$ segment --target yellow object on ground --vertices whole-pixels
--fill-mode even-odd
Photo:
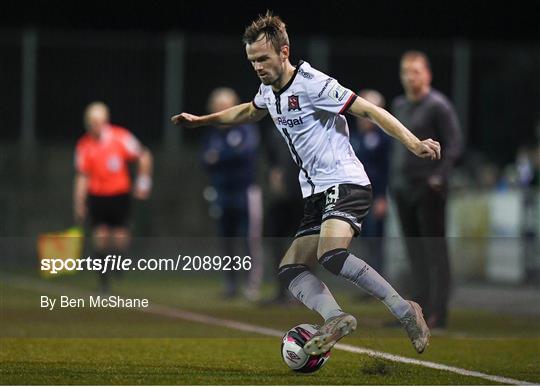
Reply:
[[[41,269],[41,261],[44,259],[60,259],[64,260],[81,258],[84,244],[84,235],[82,227],[71,227],[69,229],[57,232],[45,233],[38,235],[37,246],[38,256]],[[55,274],[51,274],[49,271],[41,270],[40,271],[41,276],[45,278],[71,273],[72,274],[78,272],[75,270],[62,270]]]

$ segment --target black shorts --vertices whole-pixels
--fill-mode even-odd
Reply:
[[[120,194],[122,195],[108,196],[101,196],[89,195],[87,199],[87,203],[91,226],[105,225],[113,227],[123,227],[127,226],[129,216],[131,207],[131,198],[130,194]]]
[[[363,186],[352,184],[341,184],[330,187],[325,191],[310,196],[304,199],[304,213],[303,218],[296,234],[295,238],[308,235],[320,233],[321,225],[325,220],[334,218],[343,220],[349,223],[354,231],[354,236],[358,236],[360,232],[362,221],[369,211],[372,201],[372,194],[371,185]]]

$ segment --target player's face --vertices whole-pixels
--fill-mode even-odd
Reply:
[[[431,73],[424,60],[417,58],[415,59],[410,59],[402,61],[400,69],[400,74],[402,85],[407,92],[417,93],[421,91],[431,83]]]
[[[261,81],[264,85],[271,85],[277,82],[282,76],[284,69],[284,64],[287,57],[286,55],[288,48],[285,46],[280,53],[277,53],[270,41],[268,41],[263,37],[253,43],[246,45],[246,49],[247,57]]]

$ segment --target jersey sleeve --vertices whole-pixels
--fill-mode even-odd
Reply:
[[[130,132],[126,129],[122,128],[119,132],[119,139],[120,143],[128,161],[133,160],[141,156],[142,151],[142,146],[137,138]]]
[[[257,93],[254,98],[253,97],[252,103],[254,107],[260,110],[267,110],[267,108],[263,95],[263,89],[262,84],[261,84]]]
[[[316,76],[310,84],[308,91],[312,103],[315,108],[318,109],[337,114],[345,114],[357,97],[353,91],[340,85],[338,81],[330,77],[324,76]]]

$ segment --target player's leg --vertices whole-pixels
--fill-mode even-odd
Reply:
[[[324,283],[312,274],[309,268],[317,262],[317,252],[319,245],[319,235],[321,227],[322,211],[326,201],[324,193],[320,193],[305,199],[304,215],[296,238],[280,264],[279,277],[284,287],[288,288],[295,297],[309,308],[318,312],[323,318],[325,322],[313,340],[308,341],[304,347],[305,352],[312,354],[319,354],[327,351],[340,339],[356,328],[356,319],[352,316],[343,312]]]
[[[317,312],[326,320],[343,313],[341,309],[325,284],[312,273],[311,269],[316,263],[316,256],[319,236],[316,234],[302,236],[295,239],[286,253],[279,267],[278,277],[283,287],[289,290],[293,296],[310,309]]]
[[[397,319],[402,319],[411,309],[410,304],[400,296],[386,280],[362,259],[357,257],[348,251],[348,247],[352,238],[354,231],[350,224],[344,220],[335,218],[331,218],[323,222],[317,255],[318,259],[322,266],[332,273],[338,276],[346,279],[383,302]]]
[[[330,349],[338,340],[351,332],[356,326],[356,319],[352,316],[343,312],[324,283],[310,272],[309,267],[314,265],[317,261],[317,250],[319,246],[319,236],[321,227],[322,213],[326,200],[324,192],[305,199],[304,216],[295,240],[282,261],[279,274],[284,285],[290,290],[293,295],[311,309],[317,311],[323,318],[325,322],[317,334],[317,348],[315,349],[304,346],[304,350],[308,353],[322,353]]]
[[[406,329],[417,351],[422,352],[427,344],[429,337],[429,331],[421,313],[421,308],[415,303],[404,300],[386,280],[363,260],[350,253],[348,249],[352,237],[359,233],[362,220],[369,209],[371,202],[371,189],[367,187],[345,185],[331,188],[332,206],[326,206],[330,209],[324,212],[317,255],[319,263],[330,272],[338,276],[346,279],[381,301],[402,324]]]
[[[348,221],[337,219],[328,219],[322,224],[320,242],[318,252],[319,262],[328,270],[338,276],[346,279],[381,301],[401,323],[406,330],[415,348],[419,353],[423,352],[429,340],[429,331],[422,314],[420,306],[414,302],[403,299],[389,283],[363,260],[350,253],[348,247],[354,231]],[[319,346],[321,342],[316,342],[311,345]],[[317,352],[311,349],[310,353]]]
[[[340,310],[338,314],[325,318],[325,322],[318,331],[304,346],[304,351],[309,354],[316,355],[327,352],[335,345],[337,341],[354,331],[357,325],[356,319],[352,315],[345,313]],[[327,221],[322,224],[316,252],[316,256],[319,257],[321,249],[327,249],[331,251],[347,248],[353,235],[353,232],[349,224],[339,220],[333,219],[331,221]],[[338,235],[342,237],[333,238],[325,237],[325,235]]]

